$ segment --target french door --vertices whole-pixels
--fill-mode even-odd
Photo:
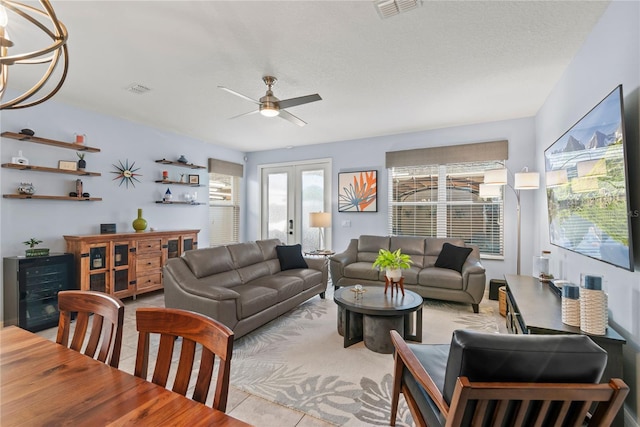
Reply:
[[[287,244],[301,243],[304,251],[318,249],[319,241],[319,233],[324,233],[324,246],[330,249],[331,242],[330,229],[309,228],[309,213],[314,212],[331,212],[331,181],[331,159],[326,159],[304,162],[298,162],[289,164],[267,165],[261,166],[261,238],[277,238]]]

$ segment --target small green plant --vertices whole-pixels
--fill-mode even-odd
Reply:
[[[22,243],[30,247],[31,248],[33,248],[39,244],[43,242],[43,241],[35,239],[36,238],[32,238],[28,240],[23,242]]]
[[[76,153],[80,160],[84,160],[85,154],[87,153],[76,152]]]
[[[404,254],[401,253],[401,248],[393,252],[385,249],[380,249],[378,256],[374,262],[372,268],[376,268],[392,270],[399,269],[406,269],[410,268],[410,264],[414,262],[411,259],[410,255]]]

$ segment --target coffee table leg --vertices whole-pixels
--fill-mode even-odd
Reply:
[[[344,349],[363,340],[363,325],[362,314],[352,312],[346,309],[340,310],[340,315],[342,319],[343,331],[343,341]]]
[[[364,344],[368,349],[378,353],[387,354],[393,353],[394,347],[390,337],[390,330],[396,330],[400,335],[404,335],[404,316],[387,316],[363,315]]]
[[[409,313],[404,316],[404,329],[405,333],[403,338],[407,340],[418,342],[422,342],[422,305],[416,312],[412,313]],[[414,313],[415,313],[415,323],[416,324],[412,325],[412,318],[414,318]],[[411,331],[415,331],[414,335],[409,334]]]

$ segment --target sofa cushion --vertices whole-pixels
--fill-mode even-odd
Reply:
[[[222,246],[218,247],[208,248],[186,251],[183,258],[190,269],[197,278],[200,278],[223,272],[234,270],[234,264],[230,253],[226,247]]]
[[[425,245],[425,237],[409,236],[392,236],[390,239],[390,248],[389,250],[393,252],[399,249],[405,254],[410,255],[413,262],[413,266],[420,268],[422,268],[424,263]]]
[[[280,263],[280,267],[282,271],[294,269],[303,269],[308,268],[308,266],[302,255],[301,244],[296,244],[294,245],[284,245],[276,246],[276,252]]]
[[[530,335],[494,334],[468,330],[455,330],[453,334],[448,358],[442,397],[450,404],[457,377],[466,376],[471,381],[481,382],[485,381],[500,382],[558,382],[599,383],[607,361],[607,353],[585,335]]]
[[[276,290],[278,295],[278,302],[284,301],[304,291],[304,281],[300,277],[283,275],[280,273],[276,275],[270,275],[262,277],[248,283],[248,285],[271,288]]]
[[[232,244],[227,246],[233,260],[235,268],[239,268],[259,263],[265,259],[262,251],[256,242],[248,242],[244,243]]]
[[[349,264],[344,267],[344,276],[348,278],[377,281],[382,279],[384,282],[384,272],[380,272],[377,268],[372,268],[372,262],[356,262],[355,263]]]
[[[277,273],[276,277],[287,276],[291,276],[299,278],[303,280],[303,286],[304,290],[310,289],[315,286],[319,283],[322,283],[322,271],[317,270],[309,268],[310,269],[305,269],[289,270]]]
[[[263,253],[263,259],[266,260],[273,259],[277,259],[276,246],[283,245],[279,239],[267,239],[263,240],[259,240],[255,242]]]
[[[358,240],[358,247],[357,262],[373,262],[377,258],[380,249],[389,249],[390,237],[366,235],[361,235]]]
[[[435,263],[435,267],[451,269],[460,272],[462,271],[462,267],[467,258],[472,251],[472,248],[456,246],[449,243],[444,243],[441,251]]]
[[[448,269],[444,269],[435,267],[427,268],[421,270],[418,277],[418,284],[421,286],[436,288],[456,290],[463,290],[463,282],[462,275],[456,271]]]
[[[258,286],[249,284],[245,284],[234,287],[233,290],[239,294],[239,298],[236,303],[236,310],[238,319],[244,319],[264,310],[278,303],[278,291],[273,288]]]

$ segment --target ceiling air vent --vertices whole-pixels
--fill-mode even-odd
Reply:
[[[379,16],[383,19],[414,9],[420,6],[423,0],[375,0],[374,3]]]
[[[136,94],[141,95],[146,93],[152,90],[148,87],[141,84],[136,83],[132,83],[124,89],[127,91]]]

